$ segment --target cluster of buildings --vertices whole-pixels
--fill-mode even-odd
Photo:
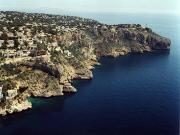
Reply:
[[[61,27],[59,27],[55,28],[55,31],[60,31],[64,33],[62,35],[60,32],[56,35],[54,35],[47,33],[43,32],[43,30],[42,30],[39,32],[36,31],[36,34],[33,35],[31,29],[26,28],[26,26],[23,27],[20,27],[18,30],[13,33],[7,31],[3,31],[3,33],[0,33],[0,56],[4,58],[9,58],[26,57],[31,56],[31,55],[35,50],[35,52],[40,51],[49,51],[50,53],[52,49],[53,50],[59,51],[62,53],[63,53],[61,48],[60,50],[60,45],[70,46],[71,45],[77,42],[79,43],[81,40],[82,39],[85,37],[82,31],[79,31],[73,28],[72,29],[68,28],[67,29],[65,28],[61,29]],[[70,51],[69,53],[66,49],[64,53],[65,54],[69,57],[70,55]],[[39,54],[37,52],[37,54],[35,56]],[[45,53],[42,54],[46,54],[46,52]]]
[[[24,57],[33,56],[30,54],[36,54],[32,57],[44,54],[45,55],[47,51],[51,52],[51,50],[61,51],[59,52],[63,53],[69,57],[71,54],[68,50],[64,50],[64,52],[60,47],[60,45],[69,46],[75,43],[80,43],[80,42],[85,36],[81,30],[78,30],[78,25],[83,25],[78,23],[83,22],[85,22],[83,23],[94,21],[77,17],[57,16],[52,16],[44,14],[32,14],[30,15],[25,13],[24,12],[23,17],[24,20],[28,19],[30,21],[24,21],[27,23],[23,23],[23,25],[11,27],[5,26],[2,27],[0,33],[0,56],[3,58],[11,58]],[[7,18],[7,15],[9,19],[11,15],[9,12],[5,14],[3,13],[0,14],[2,19],[7,19],[6,22],[9,21]],[[18,15],[21,17],[22,13],[14,12],[16,18],[11,17],[13,21],[11,22],[14,22]],[[37,18],[41,20],[41,22],[37,20],[35,22],[34,19]],[[50,23],[45,20],[49,20],[53,22]],[[44,53],[38,53],[38,51],[39,51]],[[66,25],[61,25],[63,24],[68,24]],[[74,25],[76,26],[71,26]]]
[[[142,29],[142,27],[138,25],[126,25],[126,24],[110,26],[100,24],[94,20],[81,18],[77,17],[61,16],[57,15],[37,14],[31,14],[15,12],[0,12],[0,18],[1,18],[0,22],[7,23],[7,26],[5,25],[0,26],[0,56],[4,58],[30,57],[34,57],[47,54],[50,54],[52,50],[57,51],[69,57],[72,56],[71,52],[68,50],[62,50],[63,46],[70,46],[74,44],[83,44],[83,40],[87,35],[86,31],[91,32],[97,37],[104,37],[102,42],[106,43],[115,42],[119,42],[119,36],[122,32],[124,36],[129,35],[128,30],[126,30],[130,28],[135,29],[138,27]],[[14,24],[19,21],[19,24]],[[8,23],[12,24],[14,25],[8,25]]]

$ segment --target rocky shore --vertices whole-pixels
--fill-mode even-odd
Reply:
[[[73,79],[93,79],[93,75],[92,70],[95,65],[99,64],[98,59],[103,56],[108,56],[117,57],[129,54],[130,53],[140,53],[151,52],[157,50],[169,50],[171,42],[168,38],[163,37],[153,32],[150,28],[144,27],[138,24],[130,24],[106,25],[90,19],[86,19],[78,17],[64,16],[40,14],[13,12],[0,12],[0,57],[1,55],[0,64],[0,115],[4,115],[11,114],[15,112],[20,112],[27,109],[32,108],[32,104],[28,100],[29,97],[44,97],[61,96],[68,92],[77,92],[76,88],[72,84]]]

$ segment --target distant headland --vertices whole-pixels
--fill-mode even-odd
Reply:
[[[28,100],[29,97],[42,97],[61,96],[65,93],[78,91],[72,86],[72,79],[92,79],[93,77],[92,70],[95,65],[99,64],[98,59],[103,56],[117,57],[131,53],[141,53],[150,52],[156,50],[169,50],[171,42],[168,38],[163,37],[153,32],[150,28],[144,27],[139,24],[127,24],[109,25],[103,24],[95,20],[72,16],[66,16],[46,14],[36,13],[27,13],[11,11],[1,11],[0,14],[0,115],[5,115],[25,110],[31,108],[32,104]]]

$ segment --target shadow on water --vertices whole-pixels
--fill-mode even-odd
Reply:
[[[44,114],[42,115],[47,115],[52,112],[59,112],[63,111],[65,101],[69,98],[76,95],[76,93],[65,93],[65,95],[61,96],[46,98],[35,98],[33,97],[29,98],[29,100],[32,104],[33,108],[19,113],[15,113],[7,116],[1,117],[0,118],[0,130],[1,132],[1,128],[7,127],[12,125],[16,123],[18,120],[22,120],[26,118],[29,115],[39,115]],[[81,87],[86,87],[91,84],[91,80],[75,80],[74,79],[73,84],[76,88]]]
[[[89,84],[90,86],[93,80],[89,79],[91,80],[74,80],[73,83],[72,83],[75,88],[78,89],[78,93],[79,91],[79,89],[77,88],[81,87],[82,89],[89,86]]]
[[[109,70],[109,69],[113,70],[117,68],[119,68],[119,66],[127,68],[133,69],[138,66],[140,65],[145,66],[143,65],[147,66],[152,64],[159,60],[161,61],[163,59],[167,60],[170,54],[170,51],[155,51],[153,52],[141,54],[137,53],[130,54],[123,56],[115,58],[111,57],[103,57],[100,59],[101,67],[100,65],[99,67],[98,65],[97,68],[100,68],[105,65],[107,67],[105,68],[100,69],[102,70]]]
[[[31,98],[29,99],[33,106],[33,108],[19,113],[15,113],[7,116],[1,117],[0,118],[0,129],[4,127],[6,127],[15,124],[18,120],[22,120],[29,115],[39,115],[43,114],[47,115],[53,111],[62,111],[64,106],[64,103],[67,98],[69,98],[75,94],[66,94],[66,95],[58,97],[44,98]]]

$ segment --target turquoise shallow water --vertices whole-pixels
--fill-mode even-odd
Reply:
[[[0,118],[0,135],[43,135],[60,135],[140,135],[179,135],[179,102],[180,80],[180,36],[179,32],[180,24],[177,16],[166,15],[120,14],[80,14],[83,16],[94,18],[102,22],[111,24],[120,23],[138,23],[149,26],[156,32],[162,35],[170,38],[172,42],[171,51],[157,52],[142,54],[134,54],[112,59],[114,58],[103,58],[99,61],[103,64],[97,67],[93,72],[94,74],[94,79],[89,81],[82,81],[74,82],[75,87],[79,90],[74,94],[69,94],[63,97],[31,99],[34,105],[33,109],[20,113],[6,117]]]

